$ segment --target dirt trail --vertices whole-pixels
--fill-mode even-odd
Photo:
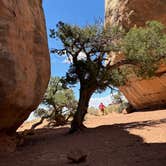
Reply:
[[[0,155],[0,166],[66,166],[75,165],[69,163],[66,156],[72,151],[81,151],[88,156],[86,162],[76,165],[85,166],[166,166],[166,110],[157,110],[159,111],[139,112],[125,115],[121,114],[111,114],[104,116],[97,116],[87,115],[85,123],[89,129],[82,133],[78,133],[71,135],[67,135],[68,126],[62,128],[52,129],[45,128],[37,129],[35,135],[27,137],[24,145],[18,148],[17,152],[6,155]],[[31,123],[25,123],[20,130],[31,127]]]

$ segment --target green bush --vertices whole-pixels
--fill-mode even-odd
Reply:
[[[146,78],[152,77],[155,73],[156,70],[159,66],[160,59],[165,61],[166,57],[166,36],[165,31],[166,29],[164,25],[156,21],[148,21],[145,27],[135,27],[131,28],[127,34],[125,36],[122,42],[122,51],[127,59],[139,64],[135,69],[136,74],[139,76]]]
[[[88,108],[88,113],[92,115],[99,116],[100,115],[100,111],[97,109],[93,107],[89,107],[91,108]]]
[[[106,107],[106,111],[107,113],[111,113],[115,112],[118,113],[122,113],[123,109],[126,109],[128,105],[128,103],[124,102],[122,103],[115,104],[109,105],[110,106]]]
[[[75,98],[73,90],[67,87],[66,83],[62,78],[56,77],[52,77],[50,80],[49,84],[42,103],[42,104],[46,106],[43,108],[39,108],[34,111],[35,116],[40,117],[43,119],[47,119],[48,120],[50,124],[54,124],[55,126],[64,125],[72,118],[76,110],[77,106],[77,102]]]
[[[113,104],[106,107],[106,112],[109,113],[117,112],[118,109],[120,104]]]

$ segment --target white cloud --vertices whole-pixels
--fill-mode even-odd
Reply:
[[[77,60],[86,60],[87,58],[86,54],[84,52],[80,52],[77,58]]]
[[[80,52],[78,55],[77,60],[86,60],[87,58],[86,54],[84,52]],[[70,57],[66,57],[63,62],[63,63],[68,64],[72,63],[73,61],[73,60],[72,56],[68,56]],[[66,56],[66,55],[65,54],[65,56]]]
[[[106,106],[108,106],[112,101],[111,95],[109,95],[107,96],[98,98],[94,98],[94,97],[90,99],[89,106],[89,107],[94,106],[92,107],[98,108],[98,107],[101,102]]]

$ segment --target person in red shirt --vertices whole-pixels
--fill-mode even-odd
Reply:
[[[99,106],[99,108],[103,115],[105,115],[105,105],[101,102]]]

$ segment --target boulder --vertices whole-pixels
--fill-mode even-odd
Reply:
[[[47,40],[44,16],[42,6],[42,0],[1,0],[0,3],[0,133],[6,133],[12,135],[23,122],[27,119],[29,115],[38,105],[41,101],[49,80],[50,74],[50,61]]]
[[[147,21],[156,20],[166,25],[166,1],[164,0],[105,0],[105,20],[107,24],[108,22],[112,25],[120,25],[126,29],[127,30],[132,27],[136,25],[139,26],[144,26],[146,22]],[[166,65],[162,65],[164,66],[160,66],[160,68],[157,72],[157,76],[147,80],[141,79],[136,78],[136,77],[131,80],[124,86],[120,87],[120,89],[129,101],[132,106],[136,109],[145,109],[149,108],[149,109],[153,108],[166,107]]]

